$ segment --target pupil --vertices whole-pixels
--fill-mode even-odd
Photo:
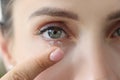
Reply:
[[[57,29],[55,30],[48,30],[48,34],[50,37],[51,38],[56,39],[61,37],[62,31]]]
[[[54,31],[53,34],[57,34],[57,31]]]

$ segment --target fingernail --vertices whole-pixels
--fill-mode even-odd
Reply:
[[[57,49],[51,53],[50,58],[51,61],[55,61],[55,62],[60,60],[64,57],[64,53],[61,49]]]

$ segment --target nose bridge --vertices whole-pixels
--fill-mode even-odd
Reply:
[[[82,69],[83,67],[82,71],[83,71],[85,75],[84,76],[84,80],[112,80],[111,78],[113,77],[109,75],[111,75],[111,71],[108,66],[107,63],[107,61],[105,57],[104,56],[105,52],[104,50],[104,46],[101,44],[103,44],[101,40],[96,36],[98,35],[92,34],[91,35],[89,34],[84,37],[83,38],[81,41],[80,43],[79,41],[77,48],[78,48],[78,52],[76,53],[79,53],[83,55],[84,55],[85,64],[84,62]],[[83,74],[81,72],[77,72],[79,73]]]
[[[104,54],[104,47],[101,45],[103,44],[101,40],[99,39],[97,35],[93,34],[94,35],[88,35],[88,38],[85,44],[87,45],[82,45],[86,47],[83,47],[87,49],[86,50],[82,49],[83,51],[82,50],[83,54],[85,53],[87,57],[85,58],[87,58],[87,62],[90,70],[92,72],[90,74],[94,73],[92,74],[97,75],[99,74],[100,76],[100,74],[105,75],[106,71],[106,67],[105,62],[106,64],[106,58],[104,56],[105,52]]]

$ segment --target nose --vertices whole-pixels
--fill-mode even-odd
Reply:
[[[95,38],[88,38],[90,39],[86,39],[81,42],[76,45],[78,45],[75,51],[76,59],[75,57],[76,66],[75,64],[76,73],[75,80],[119,80],[114,72],[114,71],[108,63],[108,61],[109,61],[107,57],[103,55],[107,54],[105,50],[105,46],[104,48],[103,43],[96,39],[95,41]],[[108,56],[110,56],[109,54]],[[83,64],[82,62],[83,60]]]

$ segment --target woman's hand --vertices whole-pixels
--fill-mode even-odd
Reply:
[[[51,49],[44,53],[44,55],[42,57],[40,56],[35,57],[29,60],[27,60],[20,64],[16,65],[14,69],[10,71],[4,76],[0,79],[1,80],[33,80],[35,77],[46,69],[54,64],[63,58],[64,54],[63,51],[60,50],[62,49],[56,48],[55,47]]]

